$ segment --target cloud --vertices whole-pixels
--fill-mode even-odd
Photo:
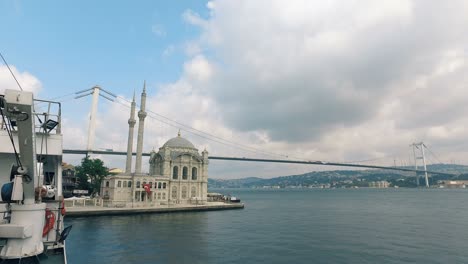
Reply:
[[[26,71],[20,72],[14,65],[10,65],[11,70],[16,77],[21,86],[24,90],[33,92],[37,93],[42,89],[42,85],[38,78]],[[5,89],[9,89],[18,90],[19,88],[15,80],[6,66],[2,65],[0,68],[0,93],[3,94]]]
[[[423,141],[435,151],[444,162],[459,157],[467,158],[468,126],[466,99],[468,95],[467,83],[468,3],[461,1],[450,2],[409,0],[393,1],[261,1],[224,0],[208,2],[209,16],[203,17],[191,10],[182,13],[183,20],[202,31],[198,37],[185,43],[187,57],[180,78],[171,83],[149,86],[148,109],[217,136],[214,141],[182,131],[199,149],[206,148],[214,155],[265,157],[263,151],[280,154],[295,159],[344,161],[386,158],[387,165],[393,165],[394,158],[408,165],[409,143]],[[177,133],[177,129],[160,121],[147,118],[146,148],[158,147]],[[245,168],[248,176],[269,176],[288,175],[292,168],[273,165],[271,171],[260,167],[255,173],[252,167]],[[214,162],[213,171],[223,178],[223,167]],[[103,122],[117,122],[118,119],[104,118]],[[239,143],[236,148],[228,146],[233,142]],[[236,177],[226,172],[227,177]]]
[[[163,26],[159,24],[154,24],[156,25],[153,25],[151,29],[153,34],[154,34],[159,37],[163,37],[166,36],[166,32]]]

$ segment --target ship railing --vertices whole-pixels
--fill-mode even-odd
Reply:
[[[65,207],[90,207],[103,206],[103,199],[101,198],[76,198],[74,199],[65,199]]]
[[[34,113],[36,120],[35,124],[35,128],[36,132],[43,132],[50,133],[61,134],[61,104],[62,103],[48,100],[34,99]]]

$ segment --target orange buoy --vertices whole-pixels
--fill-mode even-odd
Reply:
[[[46,208],[45,215],[45,224],[43,230],[43,237],[47,235],[51,229],[52,230],[54,228],[55,220],[55,216],[53,212],[50,209]]]
[[[61,207],[62,205],[61,209],[61,213],[63,217],[66,213],[65,204],[64,205],[64,200],[62,200]]]

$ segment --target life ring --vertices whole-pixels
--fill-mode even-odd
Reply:
[[[64,200],[62,200],[61,207],[61,213],[63,217],[66,213],[66,210],[64,202]]]
[[[47,235],[51,229],[52,230],[54,228],[55,220],[55,216],[53,212],[50,209],[46,208],[45,215],[45,224],[43,230],[43,237]]]

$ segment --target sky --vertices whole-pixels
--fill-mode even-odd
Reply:
[[[346,162],[363,161],[367,164],[384,165],[409,165],[413,163],[411,143],[423,141],[428,147],[428,163],[451,163],[468,164],[468,15],[468,1],[371,0],[349,1],[280,0],[148,1],[33,1],[5,0],[0,2],[0,49],[23,87],[35,92],[36,98],[55,99],[63,103],[64,148],[85,149],[87,140],[87,131],[91,97],[74,99],[74,93],[97,85],[119,96],[115,103],[100,99],[96,133],[95,149],[126,150],[129,112],[128,106],[135,92],[138,105],[143,84],[146,80],[148,116],[145,121],[144,152],[156,150],[181,130],[182,136],[194,143],[200,150],[207,149],[210,155]],[[325,168],[310,166],[211,161],[209,175],[214,178],[271,177],[304,173]],[[5,65],[0,64],[0,92],[7,88],[18,89]],[[124,157],[96,156],[103,159],[109,167],[124,167]],[[77,165],[82,156],[65,155],[64,160]],[[148,169],[147,159],[142,169]]]

